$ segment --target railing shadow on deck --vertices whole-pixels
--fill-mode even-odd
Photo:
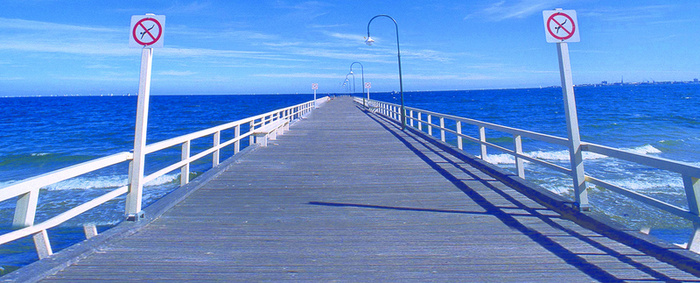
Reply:
[[[592,277],[603,282],[622,282],[623,279],[618,278],[585,259],[575,252],[558,243],[542,233],[526,226],[516,219],[515,216],[521,217],[523,214],[511,213],[505,211],[471,188],[456,176],[441,167],[437,161],[432,159],[413,144],[418,143],[441,158],[441,162],[447,162],[481,183],[520,209],[527,211],[529,216],[536,217],[547,225],[598,249],[603,253],[635,268],[658,280],[669,281],[677,281],[657,271],[644,264],[636,261],[629,256],[616,251],[590,238],[602,236],[587,236],[565,227],[553,221],[552,218],[561,218],[542,214],[536,209],[529,207],[505,192],[492,185],[489,181],[478,177],[459,164],[445,157],[445,152],[437,151],[436,147],[443,148],[445,145],[429,138],[421,139],[416,134],[426,135],[411,128],[403,134],[397,121],[372,113],[366,109],[359,106],[357,107],[391,133],[409,149],[436,171],[448,180],[484,209],[486,214],[495,216],[506,225],[522,233],[541,246],[554,254],[566,262]],[[318,203],[310,203],[315,205],[363,207],[378,209],[387,209],[450,213],[464,213],[473,214],[474,212],[445,211],[439,210],[416,208],[386,207],[378,207],[354,204]],[[698,276],[697,270],[685,270]]]

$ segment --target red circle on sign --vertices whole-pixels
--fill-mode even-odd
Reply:
[[[158,41],[162,34],[162,27],[160,23],[156,19],[152,18],[145,18],[138,21],[133,28],[132,35],[134,39],[138,44],[146,46],[151,45]],[[154,26],[150,28],[146,28],[143,23],[147,21],[154,22]],[[158,27],[158,31],[157,35],[154,35],[149,31],[156,26]],[[140,33],[140,38],[137,34],[137,30],[141,27],[144,31]],[[148,39],[143,40],[145,36]],[[147,40],[150,38],[152,40]]]
[[[575,23],[571,17],[567,14],[563,13],[554,13],[548,18],[547,23],[547,29],[550,35],[559,40],[565,40],[570,38],[574,35],[576,28]],[[553,18],[556,16],[562,16],[566,18],[567,20],[571,22],[571,31],[567,30],[563,25],[564,24],[560,23],[555,19]],[[552,27],[551,23],[552,21],[560,28],[564,30],[567,34],[567,35],[562,37],[557,35],[552,31]]]

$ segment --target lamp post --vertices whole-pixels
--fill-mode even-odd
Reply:
[[[390,16],[381,14],[383,15],[378,15],[373,17],[368,23],[367,28],[367,37],[366,44],[371,46],[374,41],[370,35],[370,25],[373,20],[378,17],[386,17],[390,19],[394,22],[396,30],[397,55],[398,60],[399,80],[400,84],[401,104],[401,114],[402,130],[405,130],[406,126],[406,112],[405,110],[404,99],[402,81],[401,61],[400,57],[399,36],[398,29],[398,25],[394,18]]]
[[[349,94],[350,93],[352,89],[352,93],[356,92],[355,91],[354,80],[354,74],[351,72],[347,74],[345,79],[344,86],[347,82],[348,90]],[[353,77],[353,85],[351,89],[349,82],[349,78],[348,78],[351,74]]]
[[[358,62],[353,62],[350,66],[350,71],[352,74],[352,68],[354,64],[359,64],[361,67],[361,83],[362,81],[361,87],[364,89],[365,82],[364,81],[364,74],[363,67],[362,63]],[[367,93],[367,99],[369,99],[369,93]],[[364,90],[363,91],[364,94]]]
[[[356,92],[356,85],[354,73],[351,71],[353,70],[351,70],[348,75],[352,75],[353,81],[352,88],[352,90],[353,96]]]
[[[346,89],[349,93],[350,91],[349,86],[349,82],[348,75],[350,74],[348,74],[345,79],[344,82],[343,82],[341,87],[347,88]]]

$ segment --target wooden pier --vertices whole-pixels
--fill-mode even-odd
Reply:
[[[401,131],[400,125],[358,108],[350,98],[337,98],[311,113],[307,118],[291,125],[291,130],[263,147],[252,147],[145,210],[147,219],[136,223],[124,223],[70,250],[41,261],[57,261],[70,257],[62,267],[53,269],[45,282],[70,282],[99,280],[128,281],[284,281],[288,280],[369,282],[374,281],[447,281],[451,282],[502,281],[606,282],[627,281],[700,281],[697,277],[633,248],[570,221],[475,166],[476,162],[455,154],[415,131]],[[20,279],[37,266],[16,271]]]

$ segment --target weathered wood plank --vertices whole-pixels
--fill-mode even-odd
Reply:
[[[340,98],[330,102],[312,113],[310,117],[293,125],[290,131],[238,160],[221,174],[134,235],[110,243],[89,256],[45,280],[51,282],[106,280],[132,280],[155,281],[179,280],[274,281],[291,280],[314,281],[401,281],[557,281],[562,282],[691,280],[695,277],[633,249],[576,225],[427,141],[415,133],[400,130],[397,125],[357,109],[348,98]]]

